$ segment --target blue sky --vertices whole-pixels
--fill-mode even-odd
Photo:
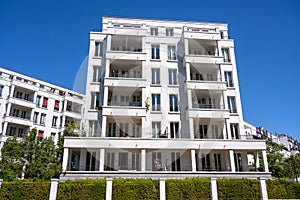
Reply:
[[[101,28],[101,16],[113,16],[145,18],[191,20],[195,21],[224,22],[229,24],[229,33],[231,38],[235,39],[236,54],[244,116],[245,120],[257,126],[263,125],[267,129],[273,132],[290,134],[300,140],[300,91],[299,87],[300,67],[298,60],[300,44],[300,0],[280,0],[264,1],[260,0],[244,1],[240,0],[212,1],[159,1],[155,0],[147,1],[130,1],[119,0],[111,1],[89,0],[85,1],[73,0],[29,0],[25,1],[5,0],[0,0],[0,66],[62,86],[72,89],[77,72],[88,53],[89,39],[89,31],[95,28]]]

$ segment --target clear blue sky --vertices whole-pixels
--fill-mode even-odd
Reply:
[[[229,33],[231,38],[235,39],[236,54],[244,116],[244,119],[257,126],[263,125],[267,129],[273,132],[290,134],[300,140],[300,65],[298,60],[300,56],[300,0],[277,0],[267,1],[257,0],[245,1],[241,0],[203,1],[198,0],[172,1],[153,0],[149,1],[101,0],[28,0],[24,1],[6,0],[0,0],[0,66],[68,88],[72,89],[76,74],[81,64],[88,54],[89,40],[89,31],[94,28],[101,28],[101,16],[114,16],[144,18],[173,19],[198,21],[219,22],[229,23]]]

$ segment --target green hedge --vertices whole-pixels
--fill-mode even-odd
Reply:
[[[218,197],[220,199],[260,199],[260,193],[258,181],[257,179],[227,179],[223,178],[221,179],[217,179]]]
[[[2,187],[0,191],[0,199],[7,200],[34,200],[49,199],[50,186],[50,182],[31,182],[18,181],[14,182],[4,182],[2,183]]]
[[[60,200],[80,200],[85,199],[83,200],[101,199],[105,199],[106,189],[106,180],[104,179],[87,179],[85,180],[77,180],[71,181],[59,182],[58,186],[57,199]]]
[[[172,179],[166,180],[166,195],[167,199],[177,200],[178,199],[209,199],[210,197],[210,180],[207,178],[187,178],[185,179]]]
[[[120,199],[124,200],[141,199],[145,199],[149,200],[153,199],[159,199],[159,181],[157,180],[145,179],[126,179],[118,178],[113,180],[112,199],[116,200],[120,200]]]
[[[280,180],[267,180],[267,185],[268,197],[271,199],[300,199],[300,183],[286,181]]]

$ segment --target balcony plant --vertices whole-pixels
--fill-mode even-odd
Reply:
[[[145,103],[146,111],[147,113],[150,109],[150,97],[147,97],[144,103]]]

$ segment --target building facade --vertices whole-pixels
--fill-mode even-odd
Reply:
[[[153,176],[201,176],[261,176],[270,177],[267,163],[265,142],[258,140],[248,140],[245,133],[235,57],[233,40],[228,37],[228,24],[161,20],[135,19],[108,17],[103,17],[102,24],[102,31],[91,31],[90,36],[90,42],[86,88],[86,97],[83,123],[87,133],[78,138],[65,138],[63,166],[64,173],[61,178],[120,176],[140,177]],[[256,161],[253,165],[249,165],[248,158],[252,154]]]
[[[0,114],[1,148],[8,137],[15,136],[20,138],[26,135],[33,128],[37,128],[37,136],[42,138],[47,137],[52,137],[55,142],[56,142],[67,124],[76,124],[79,130],[82,121],[84,109],[84,95],[34,78],[2,68],[0,68]]]

